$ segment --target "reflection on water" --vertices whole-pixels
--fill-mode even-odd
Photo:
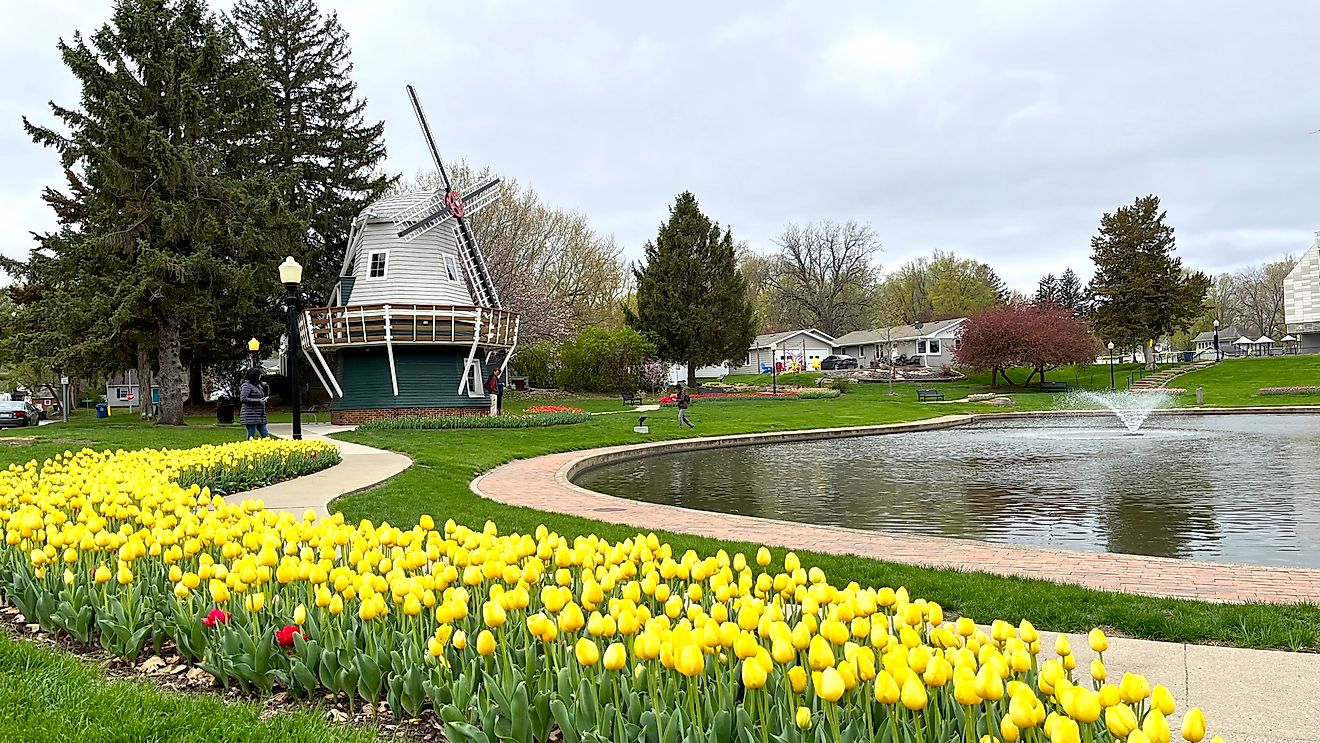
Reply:
[[[1320,418],[1309,416],[1242,416],[1163,416],[1148,422],[1142,436],[1128,436],[1116,421],[1099,419],[985,424],[951,430],[669,454],[609,466],[586,473],[577,481],[584,487],[622,497],[699,509],[848,527],[1077,549],[1247,563],[1320,567],[1320,485],[1316,481],[1316,464],[1320,459]]]

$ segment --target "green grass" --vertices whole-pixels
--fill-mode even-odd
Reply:
[[[1257,390],[1262,387],[1303,386],[1320,386],[1320,354],[1255,358],[1227,359],[1211,367],[1179,377],[1170,382],[1170,386],[1186,389],[1191,393],[1199,386],[1204,389],[1206,405],[1228,407],[1266,405],[1320,405],[1320,395],[1260,395]],[[1195,404],[1190,395],[1182,398],[1183,404]]]
[[[260,704],[227,702],[212,694],[182,694],[165,691],[153,683],[107,679],[99,668],[60,651],[12,639],[0,630],[0,739],[9,743],[131,743],[270,743],[274,741],[325,741],[331,743],[364,743],[375,739],[374,731],[333,726],[312,710],[286,710],[262,720]]]
[[[186,427],[159,427],[135,417],[117,415],[106,419],[80,417],[71,419],[68,424],[58,423],[39,427],[0,429],[0,467],[32,460],[40,461],[66,450],[78,450],[85,447],[95,449],[188,448],[206,444],[243,440],[246,434],[244,426],[215,424],[214,419],[190,418]]]
[[[1061,631],[1084,631],[1099,625],[1124,635],[1172,641],[1222,643],[1247,647],[1320,648],[1320,606],[1225,605],[1108,593],[1047,582],[949,570],[935,570],[859,558],[798,551],[805,564],[820,566],[840,585],[855,580],[864,585],[905,585],[916,595],[938,601],[951,611],[983,620],[1028,618],[1041,627]],[[415,458],[415,466],[380,487],[339,499],[332,506],[352,522],[364,518],[400,525],[413,524],[423,513],[477,527],[492,519],[503,531],[531,532],[540,523],[566,536],[593,533],[616,541],[635,535],[638,529],[495,503],[475,496],[468,488],[473,477],[512,459],[644,440],[631,432],[633,416],[597,416],[586,424],[558,429],[412,432],[398,431],[344,434],[345,440],[406,452]],[[702,435],[903,421],[972,409],[964,405],[919,405],[906,396],[897,400],[887,397],[883,385],[868,385],[833,401],[761,401],[702,407],[698,402],[690,411]],[[680,551],[690,548],[709,555],[722,548],[752,554],[758,545],[669,533],[659,535]],[[651,413],[649,441],[692,435],[676,428],[674,410]]]

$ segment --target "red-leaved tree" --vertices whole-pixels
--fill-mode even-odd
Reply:
[[[1050,304],[1019,303],[985,310],[972,314],[960,329],[958,349],[955,353],[955,360],[959,365],[992,372],[992,386],[1002,377],[1011,384],[1016,384],[1006,372],[1013,367],[1026,366],[1033,370],[1022,384],[1028,384],[1038,375],[1043,383],[1046,372],[1066,364],[1083,364],[1093,362],[1099,353],[1099,346],[1085,319],[1076,317],[1069,310]]]

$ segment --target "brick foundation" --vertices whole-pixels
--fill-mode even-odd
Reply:
[[[379,420],[407,417],[472,416],[489,416],[490,410],[488,406],[480,407],[428,407],[340,410],[331,410],[331,422],[335,425],[358,425]]]

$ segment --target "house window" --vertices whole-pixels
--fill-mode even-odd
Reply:
[[[927,341],[923,339],[917,341],[917,354],[927,354]]]
[[[941,352],[939,339],[931,339],[929,342],[929,353],[933,355],[937,355]]]
[[[953,350],[956,352],[960,350],[961,346],[961,342],[960,338],[955,338],[953,342]]]
[[[385,278],[387,273],[387,265],[388,251],[376,251],[369,254],[368,278],[374,279]]]
[[[449,281],[454,282],[458,282],[458,274],[456,262],[453,256],[445,255],[444,260],[446,274]]]

